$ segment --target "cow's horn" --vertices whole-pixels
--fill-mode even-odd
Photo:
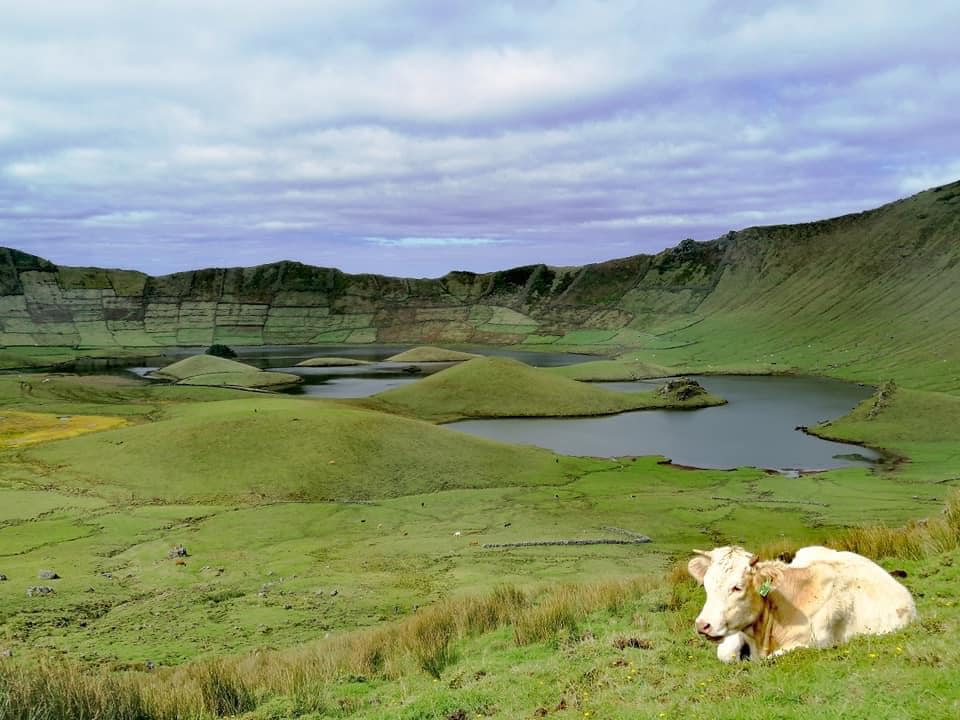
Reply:
[[[707,557],[711,557],[711,556],[710,552],[697,549],[693,549],[693,553],[697,555],[699,555]]]

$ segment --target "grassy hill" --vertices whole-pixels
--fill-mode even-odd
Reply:
[[[390,356],[387,360],[391,362],[457,362],[464,361],[479,357],[478,355],[446,348],[441,348],[430,346],[421,346]]]
[[[246,388],[251,389],[283,389],[302,383],[302,378],[288,373],[270,372],[236,361],[206,354],[198,354],[176,362],[154,371],[150,375],[157,378],[173,380],[179,384],[201,386]]]
[[[682,401],[656,392],[638,393],[621,393],[595,387],[535,368],[513,359],[491,357],[473,359],[429,376],[410,384],[379,393],[365,403],[371,406],[435,421],[447,421],[468,417],[551,417],[601,415],[631,410],[662,407],[691,408],[722,404],[722,399],[705,393]]]
[[[241,499],[267,500],[294,499],[300,500],[371,499],[448,489],[537,484],[548,469],[551,477],[559,472],[551,452],[488,441],[416,421],[324,401],[276,398],[182,404],[165,412],[162,420],[80,438],[80,442],[52,443],[37,447],[24,456],[29,461],[59,468],[58,486],[95,488],[99,494],[167,502],[206,502]],[[576,459],[563,460],[563,468],[577,467]]]
[[[373,364],[369,361],[353,358],[331,357],[323,356],[308,359],[297,363],[297,367],[342,367],[359,366]]]

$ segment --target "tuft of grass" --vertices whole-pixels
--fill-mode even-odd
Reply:
[[[960,491],[949,496],[941,514],[925,520],[911,522],[900,528],[889,528],[882,526],[868,526],[848,528],[830,543],[838,549],[847,550],[875,558],[897,558],[917,560],[960,547]]]
[[[457,623],[449,606],[438,606],[417,614],[406,629],[405,642],[407,648],[416,660],[419,667],[433,677],[439,679],[443,670],[454,658],[453,642],[457,632]]]
[[[522,646],[540,642],[555,638],[563,630],[569,635],[575,635],[577,626],[578,612],[577,602],[568,588],[562,592],[550,595],[538,604],[519,613],[513,623],[514,639],[517,645]]]
[[[198,687],[201,708],[217,717],[247,712],[255,707],[256,701],[254,693],[248,685],[236,663],[232,663],[225,660],[215,660],[193,666],[189,679]]]
[[[922,524],[913,523],[903,528],[888,528],[880,526],[846,528],[832,544],[836,549],[849,551],[873,558],[899,558],[916,560],[925,557],[927,553],[927,543],[930,538],[926,528]]]

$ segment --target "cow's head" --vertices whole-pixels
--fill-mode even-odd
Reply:
[[[779,579],[778,564],[758,563],[758,557],[739,547],[721,547],[708,552],[695,550],[696,555],[688,562],[688,570],[692,577],[704,586],[708,598],[695,623],[698,632],[711,639],[718,640],[749,627],[757,618],[763,606],[766,595]]]

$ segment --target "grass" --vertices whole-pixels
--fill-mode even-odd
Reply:
[[[235,360],[206,354],[197,354],[175,362],[152,372],[155,376],[167,377],[178,381],[202,375],[257,371],[257,368]]]
[[[1,384],[25,410],[79,402],[85,407],[107,408],[131,422],[126,427],[0,453],[0,570],[11,579],[0,585],[0,649],[11,646],[19,656],[54,650],[80,661],[136,666],[149,659],[165,665],[268,646],[285,648],[325,634],[378,625],[448,598],[483,593],[498,581],[526,589],[538,583],[600,581],[658,572],[694,547],[738,543],[756,546],[780,538],[805,545],[841,536],[845,528],[880,522],[893,526],[927,516],[929,530],[956,477],[954,413],[960,400],[948,395],[898,390],[868,422],[873,399],[830,430],[911,458],[878,471],[850,468],[793,479],[756,470],[693,471],[662,464],[658,458],[581,459],[560,457],[546,451],[492,443],[424,423],[336,403],[199,388],[157,387],[59,376],[25,399],[15,383]],[[640,546],[545,547],[486,551],[482,544],[607,536],[606,526],[625,528],[652,536],[654,543]],[[40,568],[59,570],[55,596],[39,600],[25,597]],[[926,407],[936,435],[904,434],[899,429],[920,407]],[[168,550],[181,542],[190,550],[183,566],[167,559]],[[530,622],[534,627],[564,614],[561,606]],[[921,542],[925,554],[935,547],[933,534]]]
[[[44,413],[32,413],[12,411],[5,411],[0,418],[0,448],[12,448],[42,442],[70,438],[86,433],[119,427],[127,422],[122,418],[90,415],[68,416]]]
[[[300,367],[338,367],[357,366],[373,364],[369,361],[353,358],[331,357],[325,356],[312,358],[296,363]]]
[[[416,382],[379,393],[363,403],[369,407],[412,415],[424,419],[443,422],[472,417],[554,417],[610,414],[630,410],[656,408],[694,408],[722,404],[722,399],[705,393],[683,401],[654,392],[644,393],[621,393],[591,386],[507,358],[485,357],[471,360],[426,377]]]
[[[597,360],[569,365],[548,368],[547,371],[573,380],[584,382],[606,382],[629,381],[652,378],[665,377],[677,374],[673,369],[663,366],[624,358],[618,359]]]
[[[431,346],[419,346],[391,356],[387,360],[391,362],[456,362],[469,360],[479,357],[475,354],[459,351],[448,348],[442,348]]]
[[[960,222],[957,203],[955,185],[928,191],[868,213],[804,225],[752,229],[741,232],[725,257],[726,269],[693,313],[672,322],[657,317],[643,327],[653,338],[636,343],[628,355],[631,359],[674,367],[683,372],[797,371],[879,384],[887,378],[914,389],[960,393],[960,339],[948,327],[960,308],[960,250],[955,242]]]
[[[22,460],[41,474],[57,473],[57,485],[119,498],[159,502],[365,500],[458,488],[477,488],[521,484],[536,485],[582,467],[585,462],[573,458],[555,459],[552,453],[534,448],[512,446],[466,435],[417,421],[326,401],[265,396],[240,400],[184,404],[164,410],[162,419],[70,441],[49,443],[24,452]]]
[[[504,584],[485,594],[448,599],[402,620],[288,649],[212,659],[148,672],[92,673],[74,663],[0,661],[0,713],[4,718],[42,720],[57,718],[201,718],[240,714],[251,720],[284,717],[443,718],[460,711],[468,717],[514,718],[535,716],[716,718],[819,717],[954,717],[960,706],[960,691],[946,670],[960,662],[960,649],[951,639],[960,628],[960,609],[953,590],[960,577],[960,553],[956,549],[906,561],[909,584],[917,596],[921,621],[891,636],[859,638],[839,648],[795,652],[771,662],[725,666],[716,661],[713,646],[695,637],[691,624],[702,603],[702,591],[684,575],[571,585],[554,585],[527,592]],[[955,512],[960,500],[952,498],[948,516]],[[960,525],[950,525],[956,542]]]
[[[255,367],[234,360],[206,354],[198,354],[173,363],[151,373],[154,377],[172,379],[181,385],[209,386],[216,387],[224,386],[245,389],[279,389],[286,388],[302,383],[302,378],[293,374],[285,373],[262,371]]]

